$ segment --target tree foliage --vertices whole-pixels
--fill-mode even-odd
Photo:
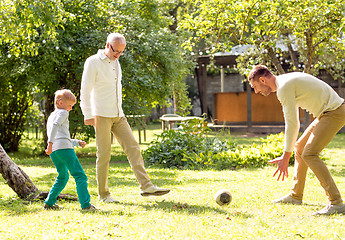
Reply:
[[[31,97],[28,93],[27,80],[27,76],[21,72],[25,69],[25,62],[19,59],[10,56],[6,56],[6,51],[8,48],[5,44],[0,47],[0,54],[2,56],[0,63],[0,93],[1,99],[0,110],[1,114],[0,121],[0,142],[4,148],[10,151],[17,151],[22,134],[24,130],[24,124],[27,118],[26,111],[32,103],[30,101]]]
[[[184,59],[183,50],[181,46],[181,37],[171,32],[169,27],[172,23],[170,16],[166,16],[164,10],[164,5],[157,2],[148,0],[142,1],[131,0],[119,4],[115,13],[117,17],[112,18],[113,25],[118,26],[118,31],[123,32],[128,40],[126,52],[126,55],[120,59],[124,72],[123,76],[124,94],[124,109],[126,113],[135,114],[148,114],[152,107],[158,105],[165,105],[167,100],[167,96],[172,96],[172,92],[177,92],[180,102],[178,105],[182,114],[186,114],[186,107],[188,111],[188,102],[186,96],[184,78],[188,73],[192,65],[189,59]]]
[[[194,32],[194,37],[190,39],[188,46],[196,46],[196,42],[204,41],[206,48],[224,51],[228,51],[235,45],[251,45],[253,50],[242,62],[239,66],[241,73],[247,73],[254,64],[268,62],[274,66],[279,74],[284,72],[280,58],[284,56],[281,47],[283,43],[289,50],[290,63],[291,69],[312,72],[325,62],[324,53],[333,48],[344,49],[343,33],[345,18],[344,14],[345,6],[342,0],[327,1],[317,0],[309,0],[303,1],[291,0],[200,0],[195,3],[199,6],[197,11],[187,14],[181,23],[181,27]]]
[[[53,110],[53,95],[56,90],[62,88],[69,88],[79,97],[81,76],[86,58],[97,53],[98,49],[104,48],[107,35],[112,32],[119,32],[125,35],[128,42],[126,55],[120,59],[123,72],[124,99],[123,106],[126,114],[148,114],[151,108],[159,104],[164,106],[169,98],[176,92],[180,99],[179,106],[185,112],[189,108],[183,79],[191,67],[190,61],[184,59],[180,42],[181,37],[170,31],[169,26],[172,22],[171,18],[164,12],[164,5],[161,1],[135,0],[126,1],[100,0],[44,0],[39,2],[32,0],[22,0],[12,1],[6,0],[1,2],[0,8],[1,12],[0,18],[5,24],[1,25],[0,40],[3,55],[9,58],[0,58],[0,70],[15,73],[21,79],[25,79],[26,84],[21,85],[9,80],[9,74],[0,75],[7,88],[16,89],[14,93],[22,91],[24,96],[29,96],[24,101],[29,104],[39,97],[44,106],[43,112],[46,120],[48,116]],[[71,113],[70,118],[72,138],[77,134],[84,133],[79,138],[88,139],[93,133],[93,129],[83,125],[83,117],[78,104]],[[15,62],[17,67],[10,67],[9,61]],[[4,139],[8,139],[10,135],[0,134]],[[9,120],[3,119],[3,123],[7,124]],[[10,102],[13,96],[8,96]],[[20,111],[27,111],[24,107]],[[18,109],[14,109],[15,116]]]
[[[13,55],[17,57],[24,55],[37,55],[37,48],[39,45],[33,40],[37,37],[41,35],[54,38],[56,34],[56,29],[60,24],[63,19],[62,1],[58,0],[44,0],[40,1],[32,0],[2,0],[0,4],[0,43],[2,44],[7,43],[10,47],[9,52]]]

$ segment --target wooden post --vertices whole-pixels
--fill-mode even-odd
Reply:
[[[141,143],[141,127],[139,123],[137,126],[138,131],[139,143],[140,145]]]
[[[252,103],[251,98],[251,87],[248,81],[246,81],[246,85],[247,99],[247,124],[248,128],[251,128],[252,126],[252,106],[251,101]]]
[[[207,114],[208,113],[207,111],[208,107],[206,106],[208,106],[207,97],[207,66],[206,64],[202,64],[202,76],[203,92],[203,103],[202,107],[203,113]]]
[[[221,64],[221,92],[224,92],[224,86],[225,82],[224,84],[224,76],[225,78],[224,74],[225,75],[224,71],[225,73],[224,68]]]

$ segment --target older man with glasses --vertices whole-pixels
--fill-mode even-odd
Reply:
[[[122,86],[121,82],[122,76],[122,72],[118,58],[123,55],[126,45],[126,41],[124,36],[118,33],[111,33],[108,36],[105,48],[98,51],[98,53],[88,58],[85,63],[81,86],[81,101],[80,105],[84,116],[84,124],[94,126],[96,137],[97,154],[96,169],[96,173],[98,188],[98,193],[100,200],[107,203],[118,202],[110,194],[108,183],[108,178],[109,164],[111,157],[111,133],[113,133],[126,154],[132,169],[139,183],[142,196],[157,196],[166,194],[171,190],[156,187],[150,180],[145,169],[143,159],[138,142],[135,139],[122,109]]]

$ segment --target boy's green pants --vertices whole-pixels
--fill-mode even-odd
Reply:
[[[60,149],[53,152],[50,156],[57,170],[58,174],[54,184],[51,189],[45,201],[48,206],[53,206],[56,202],[58,196],[65,187],[69,179],[69,171],[75,180],[77,192],[81,208],[86,208],[90,206],[90,196],[87,188],[88,184],[87,181],[87,177],[75,153],[74,149]]]

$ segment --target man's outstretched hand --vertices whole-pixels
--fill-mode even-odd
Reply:
[[[283,182],[285,178],[288,178],[288,172],[289,160],[291,156],[292,153],[290,152],[284,152],[283,155],[268,162],[272,164],[277,164],[277,168],[273,175],[274,178],[278,173],[277,181],[279,181],[281,179]]]

